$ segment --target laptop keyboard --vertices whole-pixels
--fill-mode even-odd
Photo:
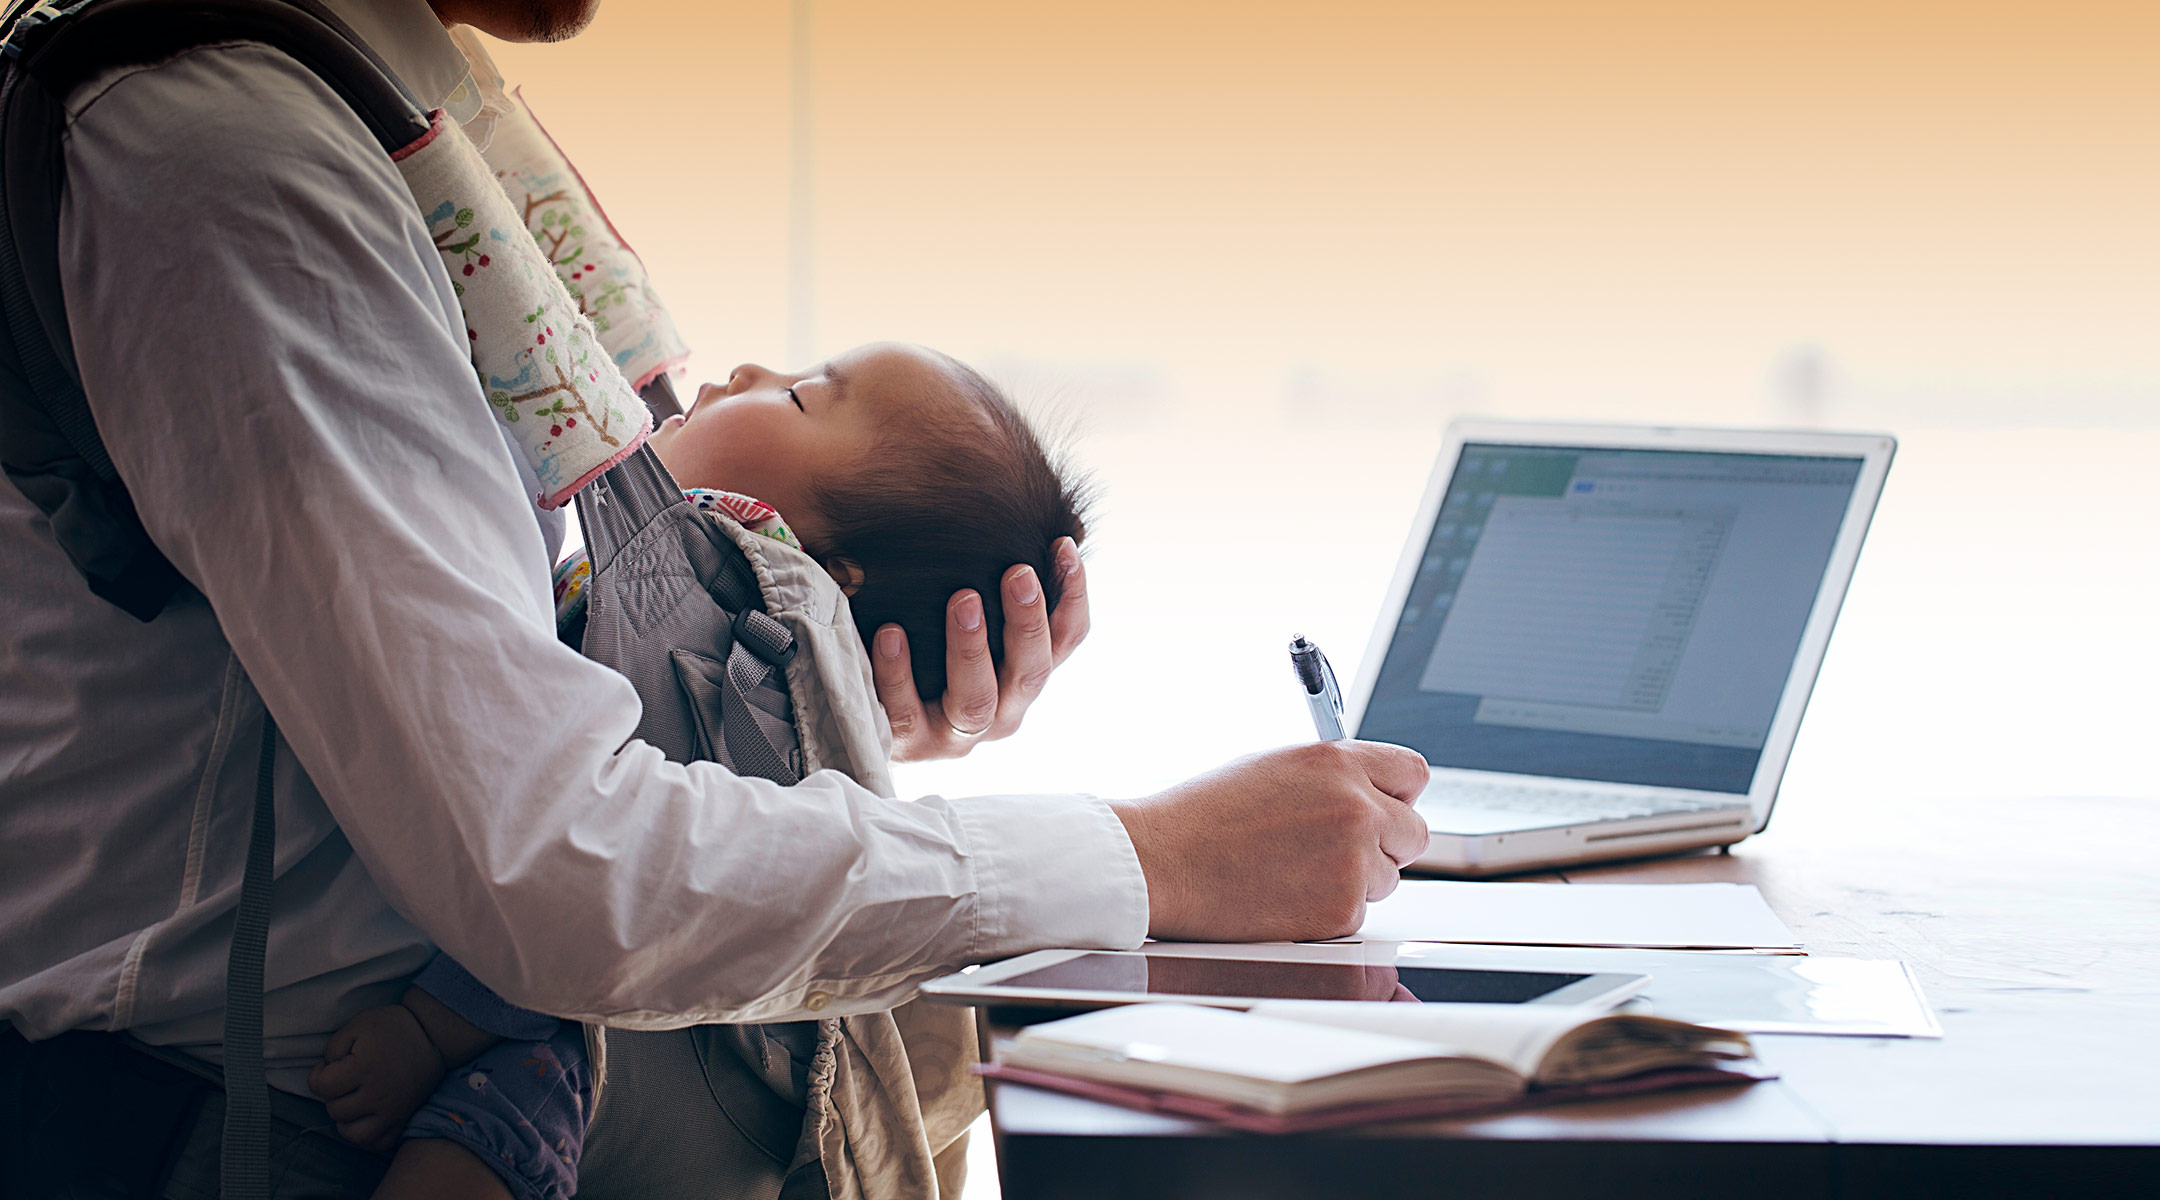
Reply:
[[[1423,804],[1506,813],[1524,813],[1587,820],[1608,820],[1709,811],[1740,806],[1740,801],[1723,801],[1670,796],[1617,796],[1593,794],[1566,788],[1497,784],[1485,785],[1452,783],[1432,786],[1420,799]]]

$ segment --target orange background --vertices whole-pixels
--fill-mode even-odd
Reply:
[[[1112,427],[1160,410],[1425,426],[1452,411],[1844,422],[2147,423],[2160,405],[2160,6],[2149,3],[1072,3],[817,1],[813,10],[815,345],[820,354],[880,336],[923,341],[987,365]],[[644,254],[710,374],[741,359],[782,360],[788,344],[789,4],[608,0],[588,33],[566,45],[501,47],[500,59]]]
[[[2046,3],[1279,3],[814,0],[811,77],[815,347],[825,353],[880,336],[921,340],[990,368],[1026,403],[1069,417],[1105,495],[1088,549],[1096,631],[1030,714],[1024,735],[953,764],[904,770],[902,791],[1080,790],[1138,795],[1252,749],[1311,736],[1282,657],[1292,631],[1309,633],[1354,677],[1446,420],[1462,413],[1855,426],[1896,431],[1902,446],[1785,782],[1795,813],[1836,795],[1891,806],[1912,795],[2151,794],[2149,680],[2160,673],[2160,552],[2150,527],[2160,491],[2160,3]],[[711,378],[739,360],[783,361],[789,339],[790,5],[607,0],[593,29],[565,46],[503,47],[499,57],[642,251]]]

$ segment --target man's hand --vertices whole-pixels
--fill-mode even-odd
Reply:
[[[1033,568],[1019,565],[1007,571],[1002,581],[1004,658],[994,669],[983,618],[984,599],[971,589],[956,593],[948,605],[946,637],[947,687],[939,700],[924,703],[916,690],[907,638],[899,625],[887,625],[878,631],[872,646],[873,671],[878,697],[892,725],[896,762],[961,757],[982,741],[1001,739],[1017,730],[1029,705],[1039,695],[1051,672],[1065,661],[1089,630],[1085,573],[1077,547],[1070,538],[1060,538],[1052,558],[1063,579],[1056,612],[1049,612]]]
[[[309,1089],[326,1102],[326,1110],[342,1137],[363,1148],[385,1153],[395,1149],[407,1122],[438,1086],[449,1068],[412,1011],[400,1004],[366,1009],[333,1033],[324,1060],[308,1077]]]
[[[1366,902],[1388,896],[1399,881],[1398,869],[1424,852],[1429,829],[1412,806],[1428,780],[1429,768],[1420,755],[1396,746],[1336,740],[1307,744],[1242,759],[1144,800],[1112,804],[1129,833],[1147,881],[1151,934],[1157,938],[1226,942],[1323,939],[1348,935],[1361,925]]]

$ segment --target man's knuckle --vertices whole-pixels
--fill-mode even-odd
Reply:
[[[1324,907],[1324,922],[1332,937],[1353,932],[1362,924],[1364,900],[1361,895],[1346,893]]]
[[[1041,605],[1033,605],[1015,609],[1008,617],[1007,627],[1027,636],[1047,635],[1051,620],[1046,610]]]
[[[1325,740],[1308,743],[1304,749],[1306,759],[1317,769],[1339,775],[1352,760],[1352,755],[1345,742],[1338,740]]]
[[[1023,670],[1014,677],[1014,687],[1021,693],[1028,696],[1037,694],[1044,690],[1051,676],[1050,668],[1045,667],[1037,669]]]

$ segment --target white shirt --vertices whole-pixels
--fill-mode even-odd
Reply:
[[[276,872],[265,1025],[273,1079],[293,1090],[332,1030],[361,1007],[389,1001],[438,944],[511,1002],[553,1014],[631,1027],[832,1016],[893,1006],[923,979],[965,964],[1050,946],[1131,947],[1146,931],[1145,884],[1121,823],[1101,801],[1077,797],[886,800],[831,772],[786,789],[705,764],[679,765],[630,737],[640,705],[626,680],[561,645],[553,636],[549,534],[477,384],[451,283],[400,177],[346,107],[307,70],[263,47],[236,43],[113,74],[71,97],[61,243],[68,314],[92,412],[153,539],[200,592],[146,624],[91,596],[29,501],[0,486],[0,1016],[35,1039],[73,1028],[120,1029],[216,1059],[228,939],[243,866],[265,700],[278,723]],[[425,100],[441,103],[464,79],[464,63],[423,0],[333,3]]]

